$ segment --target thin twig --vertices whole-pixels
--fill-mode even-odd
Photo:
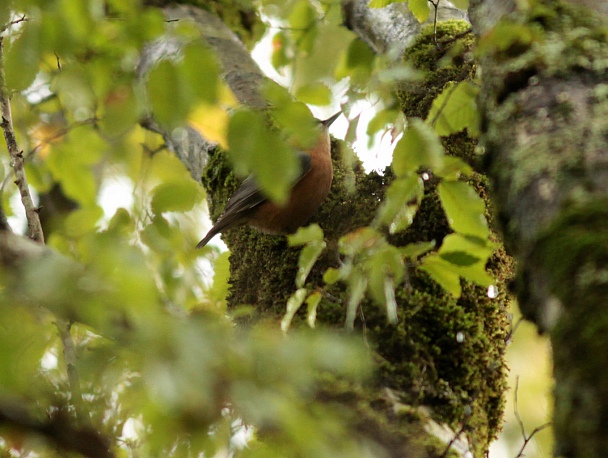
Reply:
[[[433,35],[434,39],[434,43],[437,48],[438,49],[442,49],[441,48],[437,40],[437,26],[438,12],[439,4],[441,0],[436,0],[436,2],[435,2],[431,0],[427,0],[433,5],[434,9],[434,23],[433,21],[434,33]]]
[[[3,37],[0,37],[0,108],[2,117],[1,126],[4,132],[5,139],[10,156],[15,176],[15,182],[19,189],[22,202],[26,212],[30,237],[35,241],[44,244],[44,236],[41,225],[38,210],[34,204],[30,193],[25,173],[23,151],[20,151],[17,144],[13,127],[10,100],[6,84],[3,54]]]
[[[524,425],[522,420],[519,414],[518,407],[518,397],[519,379],[519,375],[516,379],[516,383],[514,395],[514,413],[522,434],[524,441],[518,453],[515,458],[521,458],[524,456],[523,453],[525,449],[528,444],[536,434],[550,426],[552,422],[548,422],[542,425],[535,428],[529,436],[526,434]]]
[[[14,25],[18,24],[18,23],[30,21],[27,19],[25,15],[22,15],[22,17],[18,19],[11,21],[3,26],[0,32],[3,32]]]
[[[91,426],[91,420],[83,398],[81,386],[76,364],[77,358],[73,339],[71,333],[72,323],[64,319],[58,319],[55,324],[59,332],[59,336],[62,342],[64,358],[72,397],[72,403],[76,412],[76,416],[80,424],[86,426]]]

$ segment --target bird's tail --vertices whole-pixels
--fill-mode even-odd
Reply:
[[[219,231],[214,227],[205,235],[205,237],[196,245],[196,249],[199,249],[204,247]]]

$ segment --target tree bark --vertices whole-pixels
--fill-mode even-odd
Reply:
[[[535,32],[534,42],[516,38],[506,49],[494,49],[482,57],[483,86],[480,102],[483,119],[483,140],[487,170],[492,180],[506,244],[519,261],[518,298],[523,314],[538,325],[540,331],[549,333],[554,354],[555,397],[554,417],[555,455],[571,457],[604,457],[608,446],[608,323],[605,311],[608,259],[606,228],[608,223],[608,163],[605,120],[608,113],[605,83],[608,72],[608,39],[605,33],[607,4],[600,1],[544,2],[528,11],[518,11],[507,18],[503,14],[515,10],[514,2],[471,1],[471,17],[476,30],[483,34],[490,33],[498,19],[505,19],[514,27],[524,27]],[[486,11],[501,12],[498,17],[487,17]]]

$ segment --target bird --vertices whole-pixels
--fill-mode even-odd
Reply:
[[[197,244],[196,248],[202,248],[217,234],[226,230],[246,224],[264,233],[277,235],[293,233],[300,227],[305,225],[328,195],[333,178],[333,167],[331,157],[331,148],[328,127],[340,116],[341,111],[325,120],[316,120],[322,129],[315,144],[306,151],[297,152],[301,172],[292,187],[286,204],[281,206],[269,200],[262,192],[254,176],[247,177],[229,199],[223,213],[201,241]]]

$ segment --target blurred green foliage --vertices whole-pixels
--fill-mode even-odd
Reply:
[[[94,426],[110,439],[117,456],[210,456],[229,449],[241,456],[371,457],[356,437],[348,434],[342,412],[314,399],[320,376],[341,376],[353,383],[364,383],[370,376],[369,354],[359,341],[320,332],[281,334],[277,324],[263,324],[246,332],[234,328],[225,306],[228,283],[227,257],[211,249],[194,252],[204,194],[183,164],[164,148],[162,136],[142,128],[138,123],[150,114],[163,128],[177,136],[196,110],[228,114],[227,88],[220,78],[219,60],[186,21],[167,22],[159,9],[132,0],[23,0],[0,4],[0,20],[4,26],[5,70],[19,144],[27,159],[27,172],[35,192],[45,194],[56,184],[75,209],[59,214],[60,224],[46,234],[49,246],[62,254],[24,265],[25,279],[14,285],[10,271],[2,272],[0,327],[0,407],[4,396],[20,400],[33,418],[44,418],[77,402],[66,372],[63,347],[55,326],[57,318],[71,321],[83,402]],[[476,128],[475,86],[462,84],[438,97],[426,122],[411,117],[396,147],[392,168],[395,176],[372,226],[343,236],[338,246],[345,263],[324,273],[327,285],[343,280],[349,296],[345,314],[348,329],[365,294],[386,310],[389,323],[397,320],[395,287],[404,281],[408,262],[418,262],[441,286],[458,296],[461,276],[486,286],[492,282],[484,267],[492,252],[483,203],[469,184],[458,179],[471,173],[468,165],[446,155],[439,136]],[[380,108],[368,133],[389,131],[400,118],[394,84],[419,77],[407,64],[385,61],[343,27],[339,4],[304,0],[282,2],[262,0],[257,5],[273,38],[272,66],[291,77],[290,91],[270,83],[262,89],[271,106],[269,117],[242,106],[230,111],[230,121],[211,126],[228,147],[237,174],[255,173],[264,192],[275,201],[283,203],[298,172],[294,149],[310,146],[318,132],[307,104],[328,106],[336,81],[348,82],[343,109],[356,129],[355,105],[373,92]],[[434,254],[435,240],[398,248],[390,244],[382,231],[387,227],[392,234],[408,229],[424,194],[423,168],[443,179],[438,192],[454,233]],[[303,246],[291,298],[281,327],[286,332],[297,310],[306,303],[308,324],[313,328],[322,293],[306,288],[307,275],[325,248],[322,230],[313,226],[289,239],[292,246]],[[143,77],[137,73],[144,46],[164,36],[185,44],[181,55],[160,61]],[[25,452],[33,448],[42,456],[61,456],[34,436],[6,446]],[[102,192],[119,179],[129,184],[111,196],[120,206],[109,213]],[[16,189],[7,185],[1,198],[7,214],[13,216]],[[427,2],[410,0],[409,6],[420,21],[429,14]],[[236,430],[248,431],[249,448],[239,448],[232,442]],[[8,153],[1,147],[2,177],[9,166]]]

